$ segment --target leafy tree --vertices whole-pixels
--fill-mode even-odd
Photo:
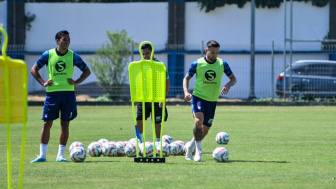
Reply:
[[[199,7],[200,5],[200,10],[206,9],[205,10],[205,12],[209,12],[219,7],[225,6],[226,4],[230,5],[231,4],[238,4],[236,5],[240,8],[244,7],[244,6],[247,2],[251,2],[251,0],[197,0]],[[284,1],[282,0],[255,0],[256,7],[259,8],[259,7],[266,8],[264,7],[271,8],[279,8],[281,3]],[[292,0],[294,1],[298,1],[307,2],[311,1],[312,5],[319,7],[323,7],[327,5],[328,4],[330,0]],[[290,0],[286,0],[288,1]]]
[[[94,72],[97,78],[97,84],[103,88],[107,93],[107,95],[110,99],[115,100],[120,99],[122,88],[128,76],[126,67],[129,62],[129,58],[132,52],[132,39],[127,36],[127,32],[123,29],[122,31],[113,33],[114,32],[107,31],[107,36],[109,41],[102,45],[102,47],[95,53],[94,58],[89,59],[91,66],[92,71]],[[137,45],[137,43],[134,44]]]

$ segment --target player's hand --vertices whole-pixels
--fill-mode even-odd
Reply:
[[[162,108],[163,106],[163,102],[159,102],[159,108]]]
[[[53,79],[49,79],[49,80],[44,83],[43,82],[43,87],[51,86],[53,81],[51,80]]]
[[[231,87],[230,85],[226,85],[222,88],[221,93],[223,95],[229,94],[228,93]]]
[[[71,78],[69,78],[67,79],[69,84],[72,85],[76,85],[76,82]]]
[[[188,94],[185,94],[184,100],[188,102],[191,100],[192,96],[190,93],[186,93]]]

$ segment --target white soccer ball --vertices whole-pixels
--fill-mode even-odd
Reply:
[[[153,148],[153,144],[150,142],[145,142],[146,153],[146,157],[153,157],[154,150]],[[139,144],[140,152],[143,157],[144,155],[143,156],[144,152],[143,144]]]
[[[85,147],[83,143],[78,141],[76,141],[72,143],[69,147],[69,154],[73,148],[77,147],[81,147],[85,149]]]
[[[170,147],[169,143],[165,142],[162,142],[162,154],[163,152],[162,156],[165,157],[169,157],[170,153]],[[156,142],[156,157],[161,157],[161,148],[160,144],[161,146],[160,142]]]
[[[167,142],[169,144],[173,142],[173,140],[171,136],[167,135],[163,135],[162,137],[162,141]]]
[[[181,153],[177,155],[184,155],[184,149],[185,143],[181,140],[175,140],[177,141],[173,141],[179,144],[181,149],[183,150],[180,152]]]
[[[70,157],[73,162],[84,162],[86,158],[86,152],[84,148],[80,147],[75,147],[71,150],[70,155]]]
[[[108,143],[110,141],[104,138],[97,141],[102,145],[104,143]]]
[[[229,140],[229,135],[225,132],[219,132],[216,136],[216,142],[219,144],[228,144]]]
[[[190,145],[191,142],[189,140],[186,144],[185,142],[184,148],[183,152],[184,150],[183,155],[185,154],[187,149]],[[192,155],[195,155],[196,147],[196,145],[194,145],[194,147],[192,151]]]
[[[229,154],[228,150],[224,147],[218,147],[213,151],[212,155],[214,160],[218,162],[227,162],[229,158]]]
[[[118,148],[117,152],[117,156],[125,156],[125,145],[123,141],[118,141],[117,143],[116,141],[117,150]]]
[[[88,147],[87,151],[90,156],[93,157],[97,157],[101,156],[102,152],[102,148],[100,143],[98,142],[91,142]]]
[[[131,142],[129,142],[125,147],[125,155],[128,157],[136,157],[136,144],[135,144]]]
[[[184,146],[183,146],[179,143],[175,141],[171,143],[170,146],[170,154],[173,155],[179,155],[183,154],[183,150]]]
[[[127,142],[135,144],[135,146],[137,142],[137,138],[132,138]],[[140,141],[138,140],[139,145],[140,143]]]
[[[116,144],[112,142],[106,142],[102,144],[102,154],[105,156],[112,157],[117,155],[117,149],[118,151]]]

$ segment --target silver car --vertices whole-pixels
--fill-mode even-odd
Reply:
[[[322,60],[300,60],[292,63],[292,80],[290,85],[290,66],[287,66],[286,69],[277,76],[276,87],[276,93],[279,97],[283,97],[284,95],[292,97],[305,99],[324,98],[332,98],[336,97],[336,61]],[[284,92],[284,81],[286,81],[286,89]]]

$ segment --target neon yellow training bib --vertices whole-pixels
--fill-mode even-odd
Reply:
[[[73,59],[74,53],[73,51],[69,50],[68,51],[65,55],[61,56],[57,55],[56,51],[55,49],[51,49],[50,51],[49,49],[49,56],[48,63],[47,67],[48,79],[52,79],[53,81],[52,85],[47,87],[46,91],[48,92],[65,91],[74,91],[74,85],[69,84],[67,79],[73,77],[74,67]]]
[[[201,58],[197,60],[196,77],[195,86],[193,94],[194,95],[202,99],[209,101],[217,101],[219,97],[221,86],[221,82],[224,71],[224,69],[223,60],[222,60],[218,58],[216,62],[212,64],[207,63],[204,58],[203,56],[202,58]]]

